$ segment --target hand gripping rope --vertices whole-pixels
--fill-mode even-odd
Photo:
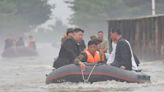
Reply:
[[[84,83],[88,83],[89,80],[97,64],[95,64],[89,74],[88,78],[85,79],[84,72],[84,70],[81,70],[82,78],[84,82]]]

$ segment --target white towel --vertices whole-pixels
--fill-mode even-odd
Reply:
[[[107,59],[107,64],[109,64],[113,62],[115,58],[116,48],[117,44],[113,42],[112,43],[112,51],[110,55],[109,56],[108,61]]]
[[[130,48],[131,54],[132,67],[132,70],[138,70],[138,68],[134,58],[133,52],[130,44],[129,41],[125,40],[128,44]]]

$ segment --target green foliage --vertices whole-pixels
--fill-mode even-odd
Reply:
[[[46,4],[48,2],[45,0],[0,0],[0,32],[10,32],[14,31],[15,32],[19,31],[20,32],[24,32],[30,30],[30,27],[35,27],[35,26],[40,24],[44,22],[48,19],[51,12],[50,10],[50,6]]]
[[[81,26],[85,28],[89,26],[91,27],[95,26],[93,27],[99,26],[99,27],[105,24],[106,24],[107,20],[114,18],[122,18],[144,16],[151,15],[151,0],[75,0],[69,3],[70,4],[72,5],[70,7],[74,12],[73,16],[72,14],[71,23],[73,24],[77,24],[75,25]],[[163,7],[164,9],[163,3],[164,5],[164,0],[156,0],[157,3],[156,4],[158,9],[157,10],[158,13],[160,13],[164,12]]]
[[[18,1],[17,3],[17,7],[18,11],[17,13],[23,17],[21,18],[28,20],[29,24],[32,25],[37,25],[41,23],[42,23],[49,18],[50,10],[50,5],[49,7],[46,3],[46,1],[36,0],[16,0]]]
[[[51,29],[51,30],[43,28],[39,28],[38,31],[39,32],[33,33],[37,39],[38,39],[42,42],[54,42],[56,43],[59,42],[59,44],[62,37],[66,32],[67,27],[63,24],[61,20],[57,19],[56,22],[56,24],[48,27],[52,28]],[[56,42],[54,41],[58,41]]]
[[[0,0],[0,14],[8,14],[12,13],[16,11],[16,4],[13,2],[16,0]]]

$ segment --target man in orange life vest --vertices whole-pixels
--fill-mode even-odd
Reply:
[[[97,40],[90,40],[88,43],[88,48],[77,57],[75,58],[74,62],[75,64],[79,64],[80,65],[80,69],[83,70],[85,70],[85,66],[86,67],[84,63],[82,62],[95,63],[95,64],[98,63],[104,62],[105,58],[105,57],[104,53],[98,50],[98,45],[97,47],[98,43]]]

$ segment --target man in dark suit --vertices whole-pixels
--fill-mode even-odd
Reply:
[[[72,64],[74,61],[75,57],[77,57],[81,52],[80,48],[79,43],[82,41],[84,32],[83,30],[79,28],[75,28],[73,31],[73,36],[65,41],[64,42],[61,47],[58,58],[54,61],[53,67],[57,68],[61,67],[65,65]]]
[[[114,61],[110,64],[113,66],[114,66],[128,70],[133,70],[133,67],[136,71],[138,69],[139,61],[135,55],[134,54],[128,41],[122,38],[121,33],[119,29],[115,30],[112,30],[111,35],[111,37],[112,41],[113,41],[117,43],[115,55]]]

